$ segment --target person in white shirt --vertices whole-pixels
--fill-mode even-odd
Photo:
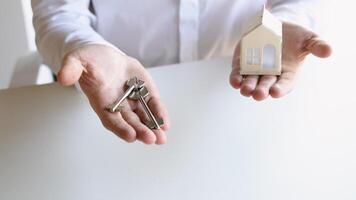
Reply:
[[[219,57],[233,56],[233,63],[230,82],[233,87],[240,90],[242,95],[261,101],[270,96],[277,98],[282,97],[291,91],[300,67],[306,56],[310,53],[319,57],[328,57],[331,53],[331,46],[320,39],[313,31],[317,22],[318,9],[323,0],[165,0],[32,0],[37,46],[46,64],[50,66],[58,76],[58,81],[65,86],[72,85],[79,81],[80,87],[88,98],[92,107],[100,118],[104,126],[127,142],[141,141],[147,144],[164,144],[166,140],[165,132],[169,127],[169,117],[166,109],[161,101],[157,90],[152,79],[144,67],[147,67]],[[239,41],[246,31],[246,21],[264,5],[273,14],[283,21],[283,71],[281,76],[240,76],[239,71]],[[164,119],[165,123],[161,130],[151,130],[142,123],[147,117],[139,103],[133,102],[125,102],[125,109],[118,113],[110,113],[104,108],[123,94],[125,82],[134,75],[145,81],[150,92],[149,107],[157,117]]]

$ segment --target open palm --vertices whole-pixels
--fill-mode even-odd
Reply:
[[[143,66],[136,60],[120,53],[111,47],[102,45],[88,45],[75,50],[68,54],[64,59],[62,67],[58,75],[59,82],[63,85],[71,85],[79,80],[80,85],[87,97],[92,107],[99,117],[106,128],[128,142],[132,142],[139,140],[147,144],[162,144],[166,142],[166,137],[165,132],[168,128],[169,124],[168,114],[159,97],[158,91],[151,77]],[[155,116],[163,119],[165,124],[160,130],[152,130],[145,126],[145,122],[149,119],[139,101],[131,101],[133,100],[124,101],[123,108],[120,112],[112,113],[106,110],[107,106],[123,95],[125,88],[126,81],[132,77],[136,77],[145,81],[145,85],[150,93],[148,101],[148,105]]]
[[[230,84],[235,88],[240,90],[241,94],[247,97],[252,97],[256,100],[260,101],[265,99],[269,96],[276,98],[284,96],[292,90],[300,68],[307,55],[312,54],[318,57],[323,58],[329,57],[332,51],[331,46],[324,41],[320,40],[316,34],[302,27],[290,23],[284,22],[283,25],[283,37],[282,74],[279,76],[257,76],[253,75],[243,76],[239,73],[240,69],[240,44],[237,45],[233,59],[232,70],[230,77]]]

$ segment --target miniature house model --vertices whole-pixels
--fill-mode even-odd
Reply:
[[[275,17],[268,11],[263,7],[260,12],[255,15],[249,22],[249,24],[247,27],[248,32],[244,36],[241,41],[240,74],[245,75],[280,75],[282,67],[281,68],[282,46],[282,22]]]

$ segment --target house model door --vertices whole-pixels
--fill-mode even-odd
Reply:
[[[276,50],[275,46],[271,44],[267,44],[263,49],[263,69],[268,70],[273,70],[271,69],[276,68]]]

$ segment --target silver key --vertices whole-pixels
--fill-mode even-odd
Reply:
[[[149,108],[144,98],[147,96],[148,96],[148,90],[143,86],[144,87],[140,90],[133,93],[138,93],[133,95],[134,98],[138,96],[138,99],[142,105],[146,113],[150,119],[150,120],[145,123],[150,129],[160,129],[160,125],[161,127],[164,123],[163,119],[158,119],[154,116],[152,112]]]
[[[148,128],[153,129],[160,129],[160,126],[163,126],[164,124],[164,123],[163,119],[159,118],[156,118],[156,120],[157,124],[156,123],[152,121],[148,121],[145,123]],[[158,127],[159,127],[159,128],[155,128]],[[158,126],[156,125],[158,124]]]
[[[126,86],[127,84],[128,88],[125,92],[123,96],[112,104],[107,107],[107,109],[108,111],[113,113],[121,110],[123,108],[120,106],[123,101],[132,94],[134,90],[139,90],[144,87],[144,81],[140,80],[136,77],[134,77],[127,81]]]

